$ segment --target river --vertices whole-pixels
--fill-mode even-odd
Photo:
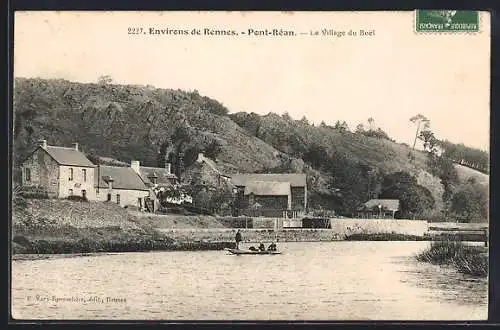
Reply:
[[[17,260],[12,262],[12,316],[17,319],[204,320],[306,320],[479,320],[487,318],[487,280],[468,277],[457,273],[453,268],[436,266],[415,261],[414,255],[427,247],[428,242],[365,242],[350,242],[280,243],[278,248],[283,251],[283,255],[251,256],[233,256],[224,251],[122,253],[36,260]]]

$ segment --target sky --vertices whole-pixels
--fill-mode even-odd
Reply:
[[[429,119],[436,137],[489,151],[490,16],[481,12],[480,32],[468,34],[418,33],[414,31],[414,12],[314,12],[307,13],[259,12],[16,12],[14,26],[14,77],[60,78],[80,82],[96,82],[100,75],[110,75],[115,83],[149,85],[157,87],[197,91],[221,102],[232,112],[246,111],[260,114],[288,112],[295,119],[306,118],[317,125],[322,121],[332,125],[338,120],[347,122],[352,131],[360,122],[366,125],[369,117],[398,142],[412,144],[416,127],[408,119],[420,112]],[[148,34],[151,28],[155,30],[177,29],[191,31],[195,29],[236,30],[239,36]],[[296,36],[265,36],[249,35],[249,30],[276,29],[296,32]],[[342,36],[313,36],[310,32],[324,29],[347,32]],[[374,35],[360,36],[359,30],[374,31]],[[141,34],[128,34],[133,29],[143,29]],[[348,30],[359,32],[355,37],[347,35]]]

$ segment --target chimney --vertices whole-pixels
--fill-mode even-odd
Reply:
[[[111,190],[113,189],[113,183],[114,179],[110,176],[111,177],[107,178],[108,189]]]
[[[39,146],[40,146],[44,149],[48,148],[47,147],[47,140],[39,140]]]
[[[139,174],[140,170],[140,161],[132,160],[130,165],[133,170],[138,174]]]
[[[171,174],[171,164],[169,163],[165,163],[165,169],[167,170],[168,174]]]
[[[148,178],[149,178],[151,182],[155,185],[157,184],[157,179],[158,177],[154,171]]]
[[[78,143],[74,143],[72,144],[74,149],[77,151],[79,150],[78,146],[79,148],[79,144]]]

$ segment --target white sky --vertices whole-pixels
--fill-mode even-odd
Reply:
[[[264,114],[271,112],[282,113],[286,111],[297,120],[304,115],[312,122],[334,124],[336,120],[345,120],[353,128],[370,117],[393,138],[399,142],[412,143],[415,130],[408,118],[420,112],[431,120],[431,127],[437,136],[485,150],[489,150],[489,107],[490,51],[489,14],[481,13],[481,32],[474,34],[421,34],[414,32],[414,12],[265,13],[213,12],[209,13],[187,12],[17,12],[15,19],[14,76],[21,77],[59,78],[83,82],[96,82],[99,75],[110,74],[116,83],[152,85],[156,87],[189,90],[197,89],[202,94],[219,100],[233,112],[243,111]],[[242,35],[236,37],[204,36],[128,35],[128,27],[141,27],[147,32],[151,26],[156,29],[185,29],[202,28],[247,30],[280,28],[302,32],[325,28],[339,30],[375,30],[374,37],[315,37],[306,35],[293,37],[261,37]]]

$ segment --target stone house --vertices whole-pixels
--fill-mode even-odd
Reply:
[[[250,208],[256,203],[264,209],[290,210],[303,211],[307,210],[307,186],[305,174],[236,174],[231,177],[231,182],[237,189],[237,204],[240,209]]]
[[[96,200],[104,202],[110,202],[115,203],[123,207],[128,206],[134,206],[141,210],[145,209],[146,200],[151,197],[149,187],[135,171],[130,167],[126,167],[106,166],[100,165],[96,167],[95,186],[95,192]]]
[[[85,197],[90,200],[95,199],[94,178],[94,173],[95,165],[78,149],[78,143],[74,143],[72,148],[66,147],[52,146],[48,145],[46,140],[41,140],[38,147],[28,156],[21,166],[22,170],[22,187],[39,187],[45,190],[50,198],[64,198],[74,195]]]
[[[202,189],[208,190],[213,189],[231,188],[231,177],[223,173],[212,159],[205,157],[203,153],[199,153],[196,162],[187,169],[186,170],[183,175],[184,179],[183,181],[194,186],[198,186]]]

